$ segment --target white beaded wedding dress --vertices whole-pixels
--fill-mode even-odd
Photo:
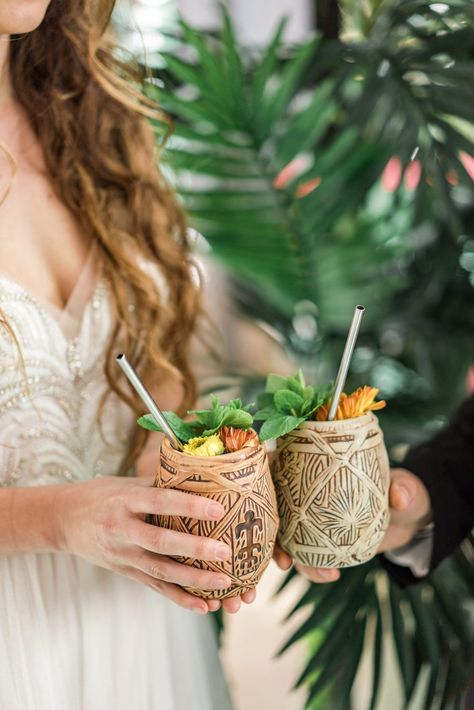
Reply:
[[[212,619],[183,610],[146,587],[70,555],[57,553],[0,555],[0,710],[228,710],[231,706],[219,661]],[[106,344],[112,324],[107,286],[98,274],[93,250],[64,310],[40,301],[17,283],[0,275],[0,309],[14,330],[20,344],[26,370],[28,393],[19,366],[17,350],[6,330],[0,326],[0,485],[21,487],[80,481],[102,474],[113,474],[119,469],[134,422],[129,410],[113,397],[108,399],[102,434],[95,420],[105,385],[103,370]]]

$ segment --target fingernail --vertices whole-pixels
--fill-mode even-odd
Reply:
[[[412,501],[413,497],[410,491],[404,486],[398,483],[396,488],[398,496],[400,500],[404,507],[407,507]]]
[[[201,615],[204,615],[208,612],[201,607],[194,607],[193,606],[192,611]]]
[[[223,577],[216,579],[214,582],[214,587],[217,589],[226,589],[231,586],[232,582],[230,578],[224,577]]]
[[[226,545],[222,544],[217,547],[216,552],[216,559],[224,561],[229,560],[231,556],[231,549]]]
[[[321,569],[320,572],[320,576],[324,579],[328,581],[335,581],[339,576],[339,574],[337,570],[331,569]]]
[[[222,518],[224,514],[224,510],[222,506],[219,504],[215,503],[211,503],[209,507],[209,517],[210,517],[217,520]]]

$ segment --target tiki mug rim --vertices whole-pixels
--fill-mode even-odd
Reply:
[[[201,462],[205,464],[214,463],[217,461],[222,461],[226,463],[236,463],[250,457],[252,453],[258,455],[262,448],[267,455],[266,447],[261,443],[257,446],[248,446],[233,452],[211,456],[201,456],[189,454],[187,452],[176,450],[165,436],[161,442],[160,453],[164,448],[166,454],[172,454],[173,458],[180,459],[189,463],[190,458],[197,463]]]
[[[336,428],[347,428],[347,424],[356,429],[366,425],[370,422],[375,421],[380,427],[379,420],[373,412],[368,412],[360,416],[346,419],[321,421],[312,419],[304,421],[295,428],[290,434],[294,431],[310,427],[316,431],[326,432]],[[287,434],[286,434],[278,439],[283,439]]]

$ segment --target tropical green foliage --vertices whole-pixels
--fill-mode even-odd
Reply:
[[[367,312],[354,356],[348,388],[371,382],[390,404],[380,418],[394,461],[406,447],[439,426],[463,395],[467,370],[472,361],[474,286],[474,201],[469,172],[472,168],[472,91],[474,31],[472,3],[459,0],[431,4],[417,0],[345,0],[340,38],[314,37],[298,48],[284,45],[284,23],[261,55],[241,49],[226,14],[218,38],[181,24],[183,51],[163,55],[167,67],[154,77],[164,88],[149,87],[176,121],[175,133],[164,152],[193,222],[237,280],[236,298],[245,313],[276,328],[293,357],[316,382],[333,379],[353,305],[363,302]],[[308,688],[308,707],[347,708],[363,647],[373,639],[373,708],[386,658],[381,635],[390,633],[394,641],[407,704],[425,667],[430,679],[424,691],[424,707],[458,707],[474,633],[468,592],[473,583],[472,546],[469,542],[424,583],[403,592],[393,586],[377,561],[344,572],[339,582],[326,586],[310,586],[300,604],[308,607],[309,619],[290,642],[311,638],[309,662],[300,679]]]
[[[284,377],[276,374],[268,375],[264,392],[259,394],[257,400],[259,408],[254,415],[254,420],[264,422],[259,432],[260,440],[276,439],[291,431],[304,421],[312,417],[317,409],[327,400],[333,387],[326,387],[316,391],[312,385],[307,385],[301,368],[295,376]]]
[[[253,417],[249,412],[251,405],[244,406],[239,398],[231,400],[225,405],[220,404],[218,396],[211,395],[211,409],[191,410],[187,413],[196,417],[190,421],[185,421],[172,411],[163,412],[166,420],[180,440],[185,443],[195,437],[206,437],[216,433],[224,426],[235,427],[246,430],[253,425]],[[161,427],[149,413],[138,419],[138,424],[147,430],[156,431],[162,431]]]
[[[384,635],[392,635],[400,672],[406,708],[423,685],[423,707],[446,710],[459,707],[459,690],[472,662],[472,645],[474,634],[472,587],[474,580],[473,568],[461,550],[445,561],[426,583],[403,591],[390,583],[376,560],[354,568],[343,570],[340,581],[326,585],[310,585],[289,615],[307,606],[310,614],[287,642],[280,653],[299,640],[314,637],[314,629],[318,628],[319,634],[312,644],[312,652],[296,683],[309,685],[309,707],[313,709],[348,708],[351,688],[357,672],[363,647],[371,655],[372,683],[368,710],[375,708],[380,697],[382,672],[389,653]],[[291,574],[284,585],[291,583]]]

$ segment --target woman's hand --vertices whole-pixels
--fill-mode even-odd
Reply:
[[[221,505],[204,497],[173,490],[165,490],[152,487],[152,479],[119,478],[111,476],[59,488],[54,511],[58,520],[58,545],[60,550],[77,555],[95,564],[127,576],[160,592],[182,607],[204,614],[219,607],[221,603],[203,600],[184,591],[181,585],[207,590],[226,589],[232,582],[226,574],[202,570],[179,563],[168,556],[175,555],[210,561],[223,561],[230,557],[231,551],[228,546],[213,539],[160,528],[145,522],[146,514],[176,515],[204,520],[216,521],[222,518],[225,511]],[[240,606],[240,598],[226,600],[229,611],[237,611]],[[243,601],[251,601],[253,592],[248,592]]]
[[[163,434],[156,432],[151,432],[146,445],[144,449],[137,460],[135,468],[136,475],[141,481],[144,478],[148,479],[150,472],[156,471],[160,460],[160,448],[163,437]],[[247,604],[251,603],[255,600],[256,594],[256,590],[252,589],[245,592],[240,596],[235,596],[231,598],[222,600],[206,600],[209,611],[217,611],[221,606],[227,613],[235,613],[240,609],[242,601]],[[163,399],[163,395],[160,393],[160,403]],[[150,485],[153,479],[149,479],[148,484]]]
[[[415,475],[406,469],[392,469],[391,473],[392,477],[389,495],[390,505],[390,523],[378,551],[382,552],[400,547],[410,542],[419,530],[425,527],[431,521],[431,508],[429,495],[424,483]],[[295,568],[313,582],[322,583],[336,581],[340,576],[340,572],[336,569],[307,567],[297,564]],[[275,560],[281,569],[286,570],[291,566],[292,560],[290,556],[278,547],[275,552]]]

